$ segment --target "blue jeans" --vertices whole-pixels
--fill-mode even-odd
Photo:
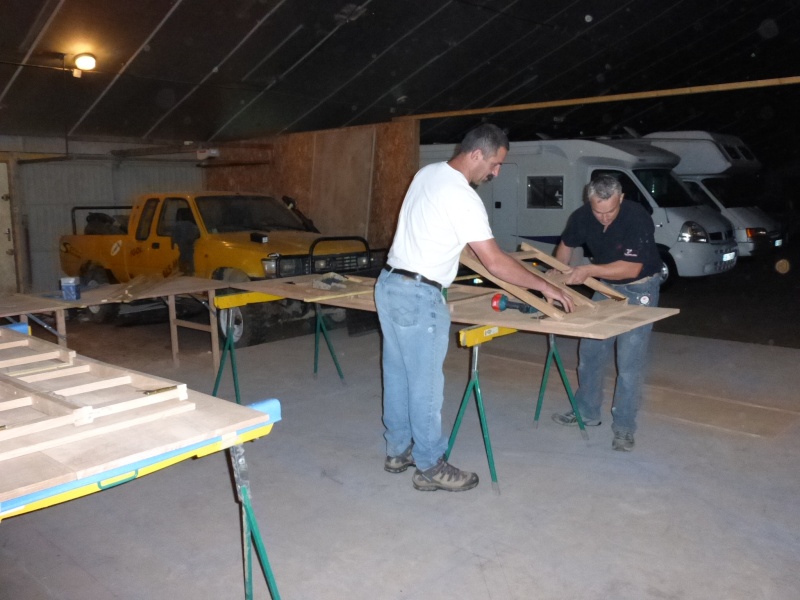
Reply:
[[[375,302],[383,336],[383,417],[387,455],[398,456],[414,441],[413,456],[418,469],[425,470],[435,465],[447,449],[447,439],[441,435],[441,417],[444,389],[443,365],[449,345],[450,315],[441,292],[433,286],[412,280],[398,274],[382,271],[375,286]]]
[[[579,344],[578,389],[575,395],[576,404],[584,420],[599,420],[603,398],[603,380],[608,361],[613,355],[615,342],[617,375],[612,408],[612,429],[616,434],[634,433],[636,429],[636,419],[641,401],[648,345],[653,324],[647,324],[615,337],[603,340],[581,339]],[[609,285],[627,297],[630,304],[639,304],[654,307],[658,305],[659,291],[659,278],[654,276],[640,283]],[[604,299],[603,295],[596,292],[592,300]]]

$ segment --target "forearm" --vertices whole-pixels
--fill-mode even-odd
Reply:
[[[635,262],[623,261],[615,261],[615,262],[604,264],[590,264],[581,266],[590,277],[599,278],[611,281],[630,279],[635,279],[641,272],[644,264]]]

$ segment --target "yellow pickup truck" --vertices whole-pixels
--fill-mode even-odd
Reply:
[[[317,273],[373,272],[381,267],[384,252],[372,252],[362,237],[327,237],[320,234],[289,198],[279,200],[270,196],[248,193],[204,191],[200,192],[152,193],[139,195],[132,207],[73,207],[72,212],[73,233],[60,238],[60,264],[65,275],[81,278],[81,284],[88,287],[117,282],[124,283],[139,275],[167,277],[177,273],[234,282]],[[239,347],[263,341],[268,325],[280,320],[298,317],[306,308],[300,303],[283,301],[249,305],[242,310],[235,309],[233,335]],[[106,321],[116,315],[117,305],[104,306],[94,309],[93,320]],[[77,215],[86,214],[83,234],[78,232]]]

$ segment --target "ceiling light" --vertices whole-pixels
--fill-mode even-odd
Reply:
[[[74,62],[76,67],[82,71],[89,71],[94,69],[96,65],[96,60],[95,56],[89,53],[83,53],[75,56]]]

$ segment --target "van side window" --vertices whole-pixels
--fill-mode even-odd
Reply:
[[[136,230],[136,239],[142,241],[147,239],[150,231],[152,222],[158,203],[158,199],[152,198],[147,200],[143,208]]]
[[[626,173],[613,170],[595,170],[592,174],[592,179],[602,175],[609,175],[617,179],[621,184],[625,200],[637,202],[646,209],[649,214],[652,214],[653,210],[646,198],[644,197],[639,188]]]
[[[527,202],[526,207],[530,209],[563,209],[563,177],[559,176],[529,176],[527,184]]]

